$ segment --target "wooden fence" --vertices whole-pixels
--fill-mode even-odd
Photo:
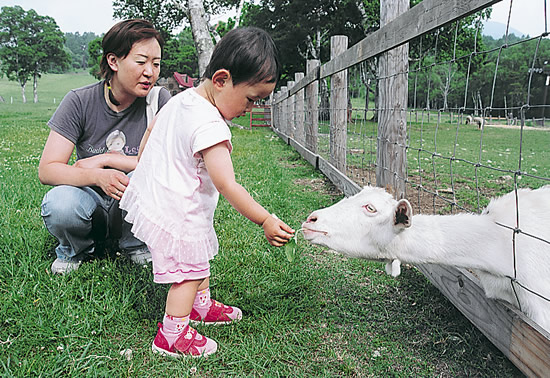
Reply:
[[[397,198],[405,196],[407,180],[406,163],[407,145],[406,138],[408,49],[407,42],[488,7],[499,1],[491,0],[425,0],[416,6],[398,15],[387,10],[381,1],[381,28],[350,48],[347,48],[347,37],[337,36],[331,38],[331,61],[321,65],[319,61],[309,60],[306,65],[307,73],[296,73],[293,81],[286,82],[272,97],[272,128],[284,141],[292,146],[309,162],[321,171],[348,196],[356,193],[362,188],[350,174],[347,158],[350,148],[347,144],[351,108],[348,97],[348,70],[373,58],[377,59],[379,71],[379,90],[384,86],[390,95],[378,99],[378,128],[372,142],[376,144],[376,163],[372,166],[376,173],[376,185],[388,188]],[[487,299],[476,278],[466,270],[434,265],[421,265],[417,268],[527,376],[547,376],[550,371],[550,334],[519,311],[504,302]],[[329,109],[323,109],[320,93],[328,81],[330,88],[330,100]],[[319,132],[325,125],[329,127],[327,144],[319,141],[323,136]],[[324,144],[329,153],[322,154],[319,150]],[[322,119],[325,110],[331,120]]]

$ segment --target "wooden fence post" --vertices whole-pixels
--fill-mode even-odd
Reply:
[[[276,106],[275,102],[277,97],[277,92],[273,92],[270,96],[271,116],[271,127],[274,131],[275,130],[277,129],[277,118],[276,120],[277,115],[276,110]]]
[[[397,198],[404,198],[405,194],[406,166],[406,117],[408,85],[407,77],[408,67],[408,43],[381,54],[379,61],[379,105],[376,177],[376,186],[385,187]],[[380,23],[382,27],[409,9],[409,0],[383,0],[380,4]]]
[[[277,121],[277,129],[280,133],[282,130],[282,112],[280,98],[282,97],[282,93],[280,89],[276,94],[275,101],[277,102],[275,110],[275,114]]]
[[[316,80],[309,84],[306,88],[307,111],[305,115],[305,147],[317,155],[318,137],[319,106],[318,98],[319,92],[319,82]],[[320,60],[306,60],[306,72],[308,75],[315,71],[320,65]]]
[[[346,170],[347,132],[347,108],[348,104],[347,75],[347,69],[331,75],[330,86],[330,162],[341,172],[345,174]],[[331,60],[347,50],[348,44],[348,38],[345,36],[331,36]]]
[[[280,118],[280,126],[279,130],[285,135],[288,136],[287,109],[287,99],[281,101],[279,106]],[[288,90],[286,86],[281,86],[280,90],[281,94],[281,98],[285,98],[287,94]]]
[[[286,135],[294,139],[295,131],[295,121],[294,123],[295,115],[294,109],[295,107],[294,100],[294,96],[293,95],[288,97],[286,101],[287,106],[285,111],[287,112],[287,124],[288,128],[287,129],[288,131]],[[294,81],[288,81],[287,84],[287,89],[289,93],[295,83]]]
[[[295,95],[295,140],[304,146],[305,141],[304,118],[304,90],[300,89]],[[300,72],[295,73],[295,82],[297,83],[301,81],[304,77],[304,73]]]

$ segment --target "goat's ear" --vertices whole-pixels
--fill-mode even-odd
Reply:
[[[394,226],[401,228],[409,228],[412,224],[412,208],[409,202],[405,199],[399,200],[395,209],[394,222]]]

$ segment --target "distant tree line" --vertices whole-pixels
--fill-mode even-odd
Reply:
[[[531,109],[527,108],[527,118],[538,117],[543,114],[541,109],[536,107],[546,103],[546,80],[550,73],[550,41],[546,39],[532,39],[527,36],[520,37],[510,34],[506,41],[504,37],[496,39],[490,36],[485,36],[477,42],[476,52],[474,53],[473,43],[464,45],[467,49],[457,49],[456,59],[449,55],[454,50],[426,48],[433,45],[424,43],[425,51],[422,55],[416,54],[417,59],[411,62],[411,72],[409,76],[409,107],[446,110],[464,107],[467,114],[483,115],[483,110],[491,108],[491,116],[512,117],[519,117],[523,106],[528,104]],[[410,47],[419,47],[418,43]]]
[[[90,56],[88,48],[89,43],[101,36],[99,36],[92,32],[85,32],[81,35],[79,32],[73,33],[69,32],[65,34],[65,47],[69,54],[71,60],[70,69],[78,71],[79,70],[84,70],[88,69]]]
[[[488,106],[508,108],[525,104],[529,82],[531,86],[529,103],[533,105],[545,103],[545,77],[550,73],[550,41],[542,39],[535,64],[538,70],[529,77],[538,41],[533,40],[513,45],[521,39],[512,35],[508,37],[508,48],[499,51],[504,41],[485,36],[481,38],[475,36],[482,28],[480,21],[490,16],[490,9],[486,9],[480,17],[472,15],[460,21],[458,37],[455,44],[455,24],[443,27],[433,33],[409,42],[410,83],[409,92],[409,107],[432,109],[446,109],[465,106],[480,110]],[[304,72],[306,59],[318,59],[323,63],[329,60],[331,35],[342,34],[348,36],[350,47],[380,27],[379,0],[295,0],[291,1],[269,0],[248,1],[240,0],[193,0],[204,5],[210,38],[213,43],[235,26],[258,26],[270,32],[280,49],[283,68],[282,82],[293,79],[295,72]],[[102,36],[91,33],[62,33],[52,18],[38,15],[34,10],[24,11],[20,6],[0,8],[0,74],[20,83],[24,92],[27,81],[32,79],[36,88],[36,80],[45,72],[59,73],[74,70],[87,70],[98,78]],[[166,41],[161,68],[161,77],[169,77],[175,72],[185,73],[193,77],[199,77],[197,38],[189,26],[176,33],[183,23],[189,24],[191,1],[175,0],[113,0],[114,16],[120,19],[138,17],[148,19],[160,30]],[[371,96],[376,101],[376,92],[367,81],[367,77],[376,77],[377,64],[374,58],[367,66],[360,80],[351,84],[353,93],[361,93],[367,102]],[[236,16],[224,22],[208,23],[209,15],[226,12],[230,9],[236,10]],[[329,83],[321,82],[322,99],[327,100]],[[493,97],[492,85],[486,85],[498,73]],[[498,71],[495,71],[495,54],[500,54]],[[465,85],[468,78],[468,92],[465,96]],[[421,0],[411,0],[412,7]],[[475,43],[477,54],[471,54]]]

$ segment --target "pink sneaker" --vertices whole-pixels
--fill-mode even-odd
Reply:
[[[156,336],[153,342],[152,347],[153,352],[172,357],[178,358],[187,356],[195,358],[200,357],[205,357],[216,352],[217,348],[217,343],[213,340],[201,335],[194,329],[188,326],[185,327],[182,333],[171,348],[162,332],[162,324],[158,323],[159,328]]]
[[[193,308],[190,314],[190,323],[194,325],[198,324],[215,325],[219,325],[228,324],[242,319],[242,312],[239,308],[226,305],[214,300],[211,300],[211,305],[206,315],[203,319],[198,312]]]

